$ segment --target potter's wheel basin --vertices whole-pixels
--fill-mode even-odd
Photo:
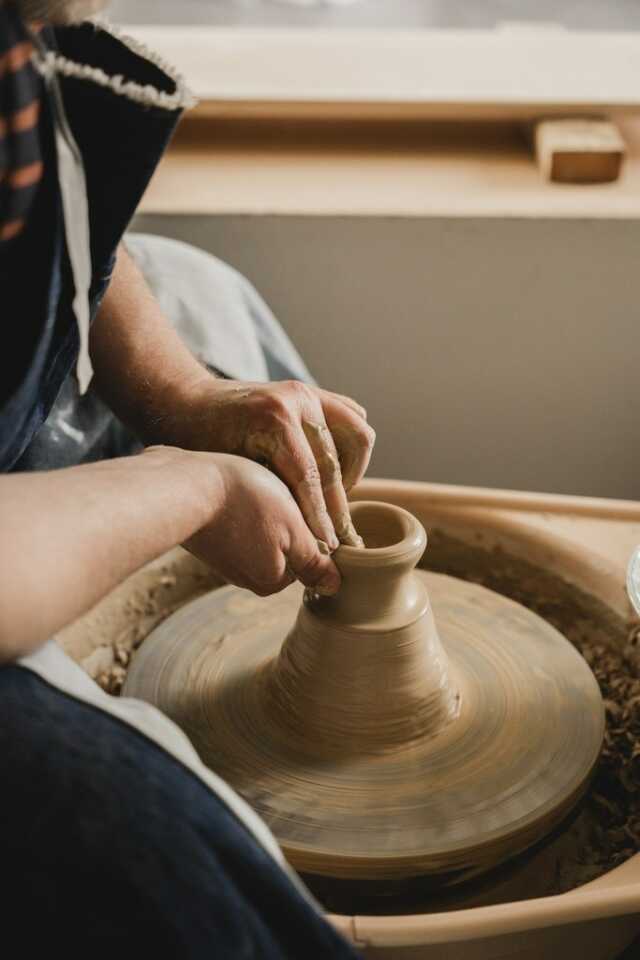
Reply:
[[[215,591],[182,608],[150,636],[129,671],[125,693],[154,703],[185,729],[201,757],[257,810],[276,836],[292,865],[303,873],[347,879],[392,880],[426,875],[446,885],[486,871],[533,845],[564,819],[583,793],[600,752],[605,716],[596,680],[580,655],[553,627],[527,609],[483,587],[439,574],[412,571],[425,546],[424,530],[409,514],[383,504],[356,504],[353,519],[360,518],[369,549],[346,548],[342,563],[343,589],[335,600],[316,599],[302,605],[302,587],[263,600],[232,586]],[[439,699],[446,685],[445,703],[422,711],[426,698]],[[448,666],[439,664],[443,647]]]

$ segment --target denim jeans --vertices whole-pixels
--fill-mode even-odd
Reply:
[[[330,927],[224,803],[199,778],[158,745],[117,718],[65,694],[23,666],[0,667],[0,811],[3,884],[2,939],[13,955],[28,958],[47,955],[106,960],[135,955],[156,960],[242,960],[299,960],[303,958],[355,958],[356,952]]]

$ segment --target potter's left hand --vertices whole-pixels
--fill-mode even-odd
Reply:
[[[357,545],[360,541],[351,522],[346,493],[362,478],[368,467],[376,435],[367,422],[365,410],[353,399],[295,381],[284,381],[264,384],[211,379],[202,385],[190,404],[188,445],[195,448],[242,455],[266,464],[283,480],[294,494],[308,525],[317,538],[323,540],[334,550],[339,542]]]

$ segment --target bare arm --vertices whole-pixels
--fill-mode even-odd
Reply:
[[[341,580],[331,558],[321,553],[288,489],[271,473],[255,463],[234,456],[183,451],[170,448],[152,448],[142,455],[57,471],[0,477],[0,664],[28,654],[84,612],[131,573],[176,544],[184,543],[225,579],[261,594],[273,593],[297,579],[320,592],[335,593]]]
[[[92,330],[91,349],[98,390],[113,409],[148,442],[164,443],[189,449],[231,453],[266,462],[291,489],[313,534],[335,548],[339,542],[357,543],[348,510],[346,491],[359,481],[368,466],[375,435],[367,423],[365,410],[350,398],[294,382],[264,384],[235,382],[215,378],[195,360],[168,323],[136,265],[121,247],[112,281]]]
[[[215,469],[204,470],[193,455],[162,449],[143,456],[43,473],[0,476],[0,663],[27,654],[82,613],[137,568],[189,537],[206,524],[218,496],[219,479]]]
[[[188,414],[194,398],[204,386],[214,381],[214,376],[196,360],[169,323],[139,270],[122,245],[118,251],[114,274],[100,310],[91,330],[91,352],[97,389],[114,411],[146,441],[185,446],[185,442],[178,442],[177,427]]]

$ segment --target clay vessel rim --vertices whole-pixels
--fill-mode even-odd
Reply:
[[[376,501],[357,501],[351,505],[352,517],[357,526],[359,513],[371,511],[380,516],[387,515],[395,521],[400,521],[404,529],[403,534],[398,540],[383,546],[362,548],[344,544],[339,547],[334,556],[338,562],[343,561],[350,567],[365,566],[383,566],[382,561],[389,562],[396,559],[409,559],[419,551],[420,555],[426,548],[427,536],[423,526],[414,516],[402,508]]]

